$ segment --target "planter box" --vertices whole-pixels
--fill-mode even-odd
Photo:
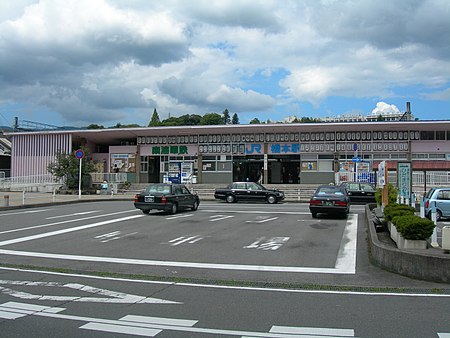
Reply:
[[[421,249],[427,249],[427,241],[425,240],[414,240],[406,239],[401,236],[401,234],[398,234],[398,238],[397,247],[400,249],[408,250]]]
[[[390,227],[389,225],[390,232],[390,236],[393,241],[398,245],[399,239],[400,234],[398,232],[395,225],[390,222],[389,221]]]
[[[392,240],[396,243],[398,248],[401,249],[409,250],[418,249],[427,249],[427,241],[425,240],[411,240],[403,238],[401,234],[397,231],[396,227],[392,222],[388,222],[388,227],[390,232],[390,236]]]

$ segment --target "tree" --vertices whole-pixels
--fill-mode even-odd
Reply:
[[[201,121],[202,116],[195,114],[191,114],[189,117],[189,125],[199,125]]]
[[[176,117],[170,117],[164,120],[159,124],[162,126],[179,126],[180,124],[180,119]]]
[[[223,118],[224,124],[231,124],[231,119],[230,114],[228,110],[229,109],[225,109],[223,112]]]
[[[223,118],[220,114],[216,113],[206,113],[201,119],[200,124],[203,125],[219,125],[223,124]]]
[[[94,124],[90,124],[90,125],[85,128],[88,129],[104,129],[104,126],[102,125]]]
[[[114,126],[110,128],[134,128],[141,127],[140,125],[136,124],[124,124],[118,123]]]
[[[63,178],[65,184],[68,189],[78,189],[79,179],[79,170],[80,160],[75,157],[75,150],[71,154],[67,154],[59,151],[56,155],[55,162],[53,162],[48,165],[47,170],[53,175],[60,178]],[[90,173],[95,171],[95,163],[89,158],[89,154],[85,148],[81,147],[80,149],[84,152],[85,156],[82,161],[81,173],[82,181],[82,186],[85,188],[89,187],[90,183]]]
[[[251,124],[261,124],[260,120],[258,118],[254,118],[248,123]]]
[[[151,127],[160,126],[161,124],[160,118],[158,113],[157,112],[156,108],[155,108],[152,115],[151,119],[148,125],[148,127]]]
[[[240,124],[239,119],[237,114],[235,113],[232,118],[232,119],[231,123],[234,124]]]

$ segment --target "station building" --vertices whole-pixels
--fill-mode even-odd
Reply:
[[[411,161],[414,171],[450,171],[450,121],[396,121],[349,123],[288,123],[236,125],[181,126],[165,127],[115,128],[110,129],[14,132],[8,134],[12,142],[11,159],[11,177],[47,174],[48,164],[53,162],[58,151],[69,153],[81,147],[88,149],[91,157],[96,162],[98,173],[116,173],[126,174],[126,180],[132,183],[175,181],[185,182],[191,180],[195,183],[227,183],[240,180],[261,181],[267,184],[317,184],[335,182],[335,173],[354,171],[361,173],[374,171],[382,160],[387,161],[390,170],[395,170],[397,162]]]

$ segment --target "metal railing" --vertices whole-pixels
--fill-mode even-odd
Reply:
[[[282,189],[285,195],[285,201],[300,202],[305,202],[309,201],[315,190],[316,189],[309,186],[299,187],[294,188],[284,187]],[[190,192],[197,194],[201,200],[214,200],[214,195],[215,187],[206,187],[198,186],[194,185],[188,187],[192,191]]]
[[[30,190],[35,189],[40,187],[51,186],[58,186],[63,185],[63,181],[60,179],[50,174],[44,175],[22,176],[3,178],[0,179],[0,190]]]
[[[354,181],[359,182],[366,182],[375,184],[376,182],[376,173],[374,172],[339,172],[335,173],[335,184],[338,185],[342,183],[343,182],[350,182]]]
[[[90,173],[91,178],[93,184],[97,184],[101,183],[105,180],[106,180],[111,183],[123,183],[127,181],[127,173]]]

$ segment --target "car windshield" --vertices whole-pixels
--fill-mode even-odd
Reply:
[[[360,186],[361,186],[361,190],[366,191],[375,191],[374,187],[371,184],[367,183],[361,183]]]
[[[153,193],[166,194],[170,193],[170,186],[166,185],[151,185],[146,189],[146,193]]]
[[[347,189],[350,190],[359,190],[359,184],[357,183],[348,183],[347,185]]]

